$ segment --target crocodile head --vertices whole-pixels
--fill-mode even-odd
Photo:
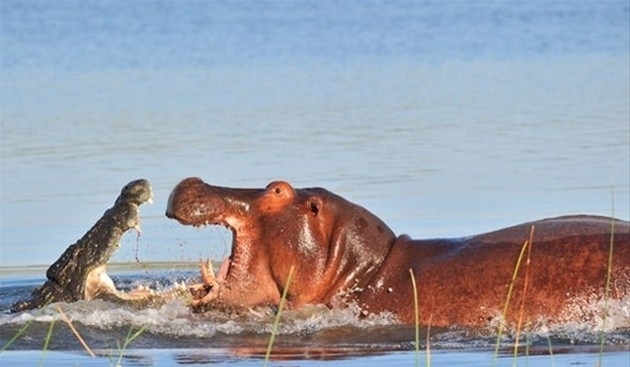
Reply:
[[[40,307],[47,303],[54,302],[72,302],[80,300],[88,300],[96,298],[121,299],[133,298],[139,295],[129,295],[117,290],[112,280],[106,272],[106,264],[120,245],[120,241],[124,233],[134,228],[140,234],[139,206],[146,202],[152,202],[152,190],[149,182],[143,178],[130,182],[124,186],[112,207],[105,211],[102,217],[75,243],[69,246],[54,264],[50,266],[46,273],[47,281],[40,287],[34,290],[30,299],[18,302],[12,307],[13,311],[18,311]]]
[[[139,210],[139,206],[145,202],[152,203],[153,195],[150,183],[144,179],[137,179],[124,186],[113,207],[107,210],[101,218],[77,243],[83,243],[83,251],[74,258],[82,260],[76,263],[80,266],[74,269],[78,275],[77,280],[81,283],[72,289],[78,291],[74,298],[87,300],[96,298],[105,293],[115,294],[121,296],[106,271],[106,264],[119,247],[123,234],[132,229],[141,234]],[[47,270],[47,275],[50,280],[52,272],[57,274],[53,278],[59,279],[61,274],[54,272],[54,264]]]

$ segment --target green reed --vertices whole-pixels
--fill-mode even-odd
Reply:
[[[36,319],[32,318],[19,329],[10,340],[6,342],[0,350],[0,353],[4,352],[7,349],[23,334],[26,332],[26,331]],[[40,316],[45,308],[47,306],[51,303],[48,301],[40,308],[36,314],[36,316]]]
[[[270,337],[263,364],[263,366],[267,366],[270,358],[271,352],[277,331],[281,315],[287,296],[289,287],[293,277],[294,269],[293,264],[290,269],[282,295],[279,304],[277,313],[274,322],[272,329],[272,332]]]
[[[48,349],[49,343],[51,339],[53,330],[55,323],[55,319],[52,319],[51,323],[50,323],[48,331],[45,339],[41,357],[39,365],[43,367],[44,362],[44,358]]]
[[[132,325],[128,331],[124,341],[122,347],[118,343],[119,353],[118,360],[115,366],[118,367],[122,366],[122,360],[124,356],[124,353],[127,347],[137,338],[147,330],[148,326],[149,325],[146,325],[133,332],[134,327]]]
[[[7,341],[0,351],[0,353],[4,352],[6,350],[23,334],[24,334],[34,321],[34,319],[31,319],[26,323],[15,333],[11,339]]]
[[[414,311],[415,323],[415,363],[416,367],[419,367],[419,351],[420,347],[419,338],[419,314],[418,295],[416,282],[414,274],[412,269],[409,269],[411,279],[413,288]]]
[[[522,292],[518,319],[516,327],[516,331],[514,347],[514,355],[513,366],[516,366],[521,328],[523,321],[525,305],[527,288],[528,289],[531,258],[531,251],[533,244],[533,238],[535,227],[536,226],[532,225],[530,231],[530,233],[527,248],[527,258],[525,264],[525,272]]]
[[[503,330],[507,321],[507,314],[509,306],[509,303],[514,285],[517,277],[518,271],[520,267],[521,262],[529,241],[525,241],[522,247],[517,260],[512,276],[509,286],[504,307],[502,314],[502,319],[500,320],[498,333],[496,342],[495,347],[493,359],[492,366],[496,365]]]
[[[598,362],[598,366],[602,367],[602,362],[605,339],[608,311],[608,303],[610,295],[610,286],[612,274],[612,265],[614,249],[614,234],[615,230],[614,207],[614,188],[611,186],[611,229],[608,258],[606,280],[604,294],[604,313],[602,323],[602,328],[600,334],[600,344]]]

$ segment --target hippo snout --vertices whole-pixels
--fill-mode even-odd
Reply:
[[[202,225],[212,220],[218,211],[217,202],[216,198],[208,195],[208,185],[198,178],[194,177],[185,179],[175,186],[169,197],[165,214],[168,218],[175,219],[183,224],[190,225]]]

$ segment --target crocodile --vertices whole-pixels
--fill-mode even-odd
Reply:
[[[138,289],[127,292],[119,291],[106,271],[106,264],[119,247],[122,236],[129,230],[134,229],[140,234],[139,206],[145,202],[152,203],[153,195],[150,183],[144,179],[139,179],[130,182],[123,187],[113,206],[105,211],[101,218],[76,242],[68,247],[58,259],[47,270],[45,283],[33,290],[29,298],[21,300],[12,305],[11,312],[18,312],[38,308],[54,302],[73,302],[83,300],[103,299],[108,301],[127,304],[133,307],[139,307],[159,304],[175,297],[178,289],[160,293],[147,289]]]

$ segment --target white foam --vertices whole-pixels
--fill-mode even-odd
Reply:
[[[6,324],[21,325],[33,321],[48,323],[62,319],[56,307],[60,306],[72,322],[103,330],[132,327],[137,328],[145,327],[153,334],[176,338],[185,337],[208,338],[218,334],[235,335],[252,333],[257,334],[271,333],[275,315],[270,309],[252,310],[236,317],[217,311],[211,311],[204,314],[193,314],[182,300],[174,300],[159,307],[138,310],[121,307],[101,300],[90,301],[81,301],[69,304],[53,304],[41,309],[21,313],[0,315],[0,325]],[[565,311],[559,321],[552,323],[545,320],[538,320],[523,328],[521,334],[533,339],[559,338],[572,342],[597,342],[604,331],[607,335],[606,340],[614,344],[616,340],[627,340],[630,327],[630,296],[617,300],[604,300],[594,297],[576,299]],[[281,335],[306,335],[327,329],[347,327],[365,329],[398,324],[392,313],[372,314],[362,318],[356,316],[360,314],[358,306],[352,304],[344,308],[330,309],[322,305],[307,306],[298,310],[284,311],[277,333]],[[455,345],[482,346],[494,343],[493,335],[500,319],[496,318],[486,329],[474,331],[454,329],[436,331],[435,341],[445,347],[451,347]],[[504,342],[510,343],[515,337],[515,328],[506,328]]]
[[[529,339],[537,340],[550,338],[566,340],[570,343],[598,343],[603,336],[605,342],[616,344],[620,341],[628,340],[628,330],[630,330],[630,294],[618,299],[603,299],[601,295],[591,294],[593,295],[577,297],[572,300],[555,320],[549,320],[541,317],[521,327],[520,334],[522,339],[526,334]],[[515,325],[510,324],[505,326],[503,343],[509,343],[514,341],[516,334],[516,329]],[[492,333],[496,332],[503,321],[501,316],[498,312],[488,325],[486,332]]]
[[[592,296],[578,298],[574,299],[562,314],[559,321],[553,325],[557,327],[570,326],[587,331],[602,331],[607,332],[622,328],[630,328],[630,294],[620,299],[613,299],[605,300],[601,296],[591,295]]]

